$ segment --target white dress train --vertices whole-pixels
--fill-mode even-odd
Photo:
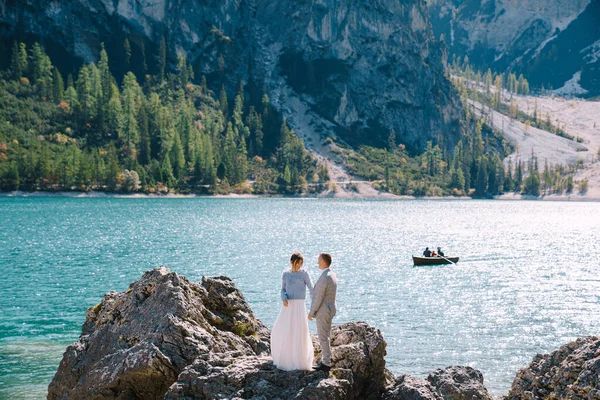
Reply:
[[[312,370],[314,355],[314,350],[308,327],[307,313],[304,299],[288,300],[288,307],[282,306],[271,333],[271,351],[274,364],[277,368],[287,371],[298,370]]]

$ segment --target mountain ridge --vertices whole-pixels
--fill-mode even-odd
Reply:
[[[444,47],[433,39],[426,6],[423,0],[400,1],[388,0],[374,4],[364,1],[341,3],[331,0],[299,3],[295,8],[284,2],[274,3],[260,0],[215,2],[169,0],[132,2],[128,1],[86,0],[77,5],[41,0],[5,4],[0,15],[0,22],[6,38],[40,38],[50,54],[75,56],[86,62],[93,61],[103,41],[113,61],[111,66],[116,76],[123,75],[127,66],[121,45],[126,38],[131,44],[131,69],[139,76],[158,72],[156,62],[161,49],[161,39],[165,38],[168,64],[174,65],[177,51],[185,53],[198,74],[206,76],[210,86],[217,90],[223,84],[233,94],[241,80],[250,91],[255,86],[276,98],[283,83],[292,89],[308,107],[334,126],[336,133],[348,140],[383,146],[391,130],[414,152],[423,151],[428,140],[439,141],[451,146],[458,141],[461,106],[454,89],[444,75]],[[279,112],[287,106],[286,99],[281,99]]]
[[[554,89],[560,94],[591,97],[600,95],[600,28],[597,23],[600,12],[600,0],[565,1],[561,0],[541,1],[535,0],[524,3],[507,0],[428,0],[432,24],[436,36],[443,35],[448,45],[451,56],[461,58],[468,57],[471,63],[484,71],[489,68],[496,72],[510,71],[524,75],[537,90]]]

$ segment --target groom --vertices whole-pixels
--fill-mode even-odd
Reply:
[[[329,372],[331,368],[331,357],[330,338],[333,318],[336,312],[336,307],[335,303],[337,287],[337,281],[335,273],[330,268],[332,258],[330,254],[326,253],[320,253],[318,260],[318,264],[319,268],[322,272],[314,287],[311,307],[308,317],[309,321],[316,317],[319,343],[322,350],[322,362],[312,369],[319,371]]]

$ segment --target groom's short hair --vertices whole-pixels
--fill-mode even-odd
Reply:
[[[320,253],[320,257],[326,262],[328,266],[330,266],[332,261],[332,256],[330,254],[323,252],[324,253]]]

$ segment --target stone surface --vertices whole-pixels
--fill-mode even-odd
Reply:
[[[274,367],[270,357],[249,356],[238,358],[214,355],[209,360],[201,359],[188,367],[180,374],[177,382],[170,388],[166,398],[173,399],[215,399],[221,397],[258,398],[305,399],[378,399],[383,392],[391,375],[385,368],[386,343],[380,331],[362,322],[341,324],[332,330],[332,370],[330,374],[300,371],[290,372],[281,371]],[[318,360],[321,353],[317,344],[316,351]]]
[[[409,375],[403,375],[398,377],[394,383],[385,393],[382,399],[385,400],[444,400],[436,391],[428,380],[414,377]]]
[[[231,94],[236,92],[239,80],[268,94],[275,106],[285,115],[301,137],[309,134],[304,131],[326,129],[328,134],[338,134],[353,143],[385,144],[391,130],[395,130],[398,140],[414,151],[424,149],[427,141],[441,138],[449,147],[460,139],[459,121],[461,109],[457,94],[444,75],[445,47],[434,40],[424,0],[347,1],[327,0],[300,2],[258,0],[209,2],[197,0],[82,0],[73,3],[45,0],[1,2],[0,17],[5,45],[0,52],[7,55],[13,38],[41,41],[64,73],[73,71],[72,55],[86,61],[97,61],[101,42],[105,42],[113,70],[120,76],[131,67],[140,77],[147,72],[142,68],[144,57],[150,73],[157,73],[158,48],[162,37],[166,39],[169,64],[176,65],[176,51],[186,52],[198,75],[204,74],[213,88],[218,90],[223,81]],[[125,63],[123,44],[124,38],[129,38],[132,49],[132,66]],[[307,115],[295,112],[301,108],[312,114],[312,124],[303,123]]]
[[[162,267],[147,272],[124,292],[110,292],[103,297],[101,303],[88,309],[80,340],[67,348],[56,374],[49,387],[48,399],[119,399],[123,400],[182,399],[307,399],[462,400],[491,400],[480,372],[470,367],[454,366],[434,371],[425,379],[404,375],[396,378],[386,369],[385,358],[387,345],[380,331],[364,322],[348,322],[332,329],[332,369],[329,373],[306,371],[285,372],[274,367],[269,352],[269,331],[253,314],[242,294],[228,277],[204,278],[198,284]],[[600,337],[589,337],[574,341],[549,354],[536,356],[530,365],[519,372],[507,398],[511,400],[524,399],[567,398],[600,399]],[[318,342],[314,336],[316,362],[321,357]]]
[[[145,273],[141,279],[131,284],[128,290],[120,293],[111,292],[104,296],[100,304],[90,308],[79,340],[67,348],[56,374],[49,387],[48,399],[101,399],[124,398],[159,399],[176,380],[180,372],[199,357],[205,357],[212,352],[238,356],[269,354],[269,331],[253,314],[241,293],[228,277],[204,278],[201,283],[194,283],[165,268],[159,268]]]
[[[441,369],[431,372],[427,379],[436,390],[440,394],[444,400],[462,400],[466,399],[487,400],[492,400],[491,396],[488,392],[484,385],[484,380],[481,372],[470,367],[458,366],[454,366]]]
[[[557,398],[582,399],[600,399],[600,337],[588,337],[578,339],[562,346],[557,350],[549,354],[537,355],[529,365],[518,372],[509,393],[507,398],[511,400]]]
[[[493,400],[489,394],[483,383],[483,378],[482,373],[470,367],[456,366],[443,369],[439,369],[430,373],[427,379],[418,378],[408,375],[404,375],[397,378],[392,386],[388,387],[383,397],[384,400]]]

